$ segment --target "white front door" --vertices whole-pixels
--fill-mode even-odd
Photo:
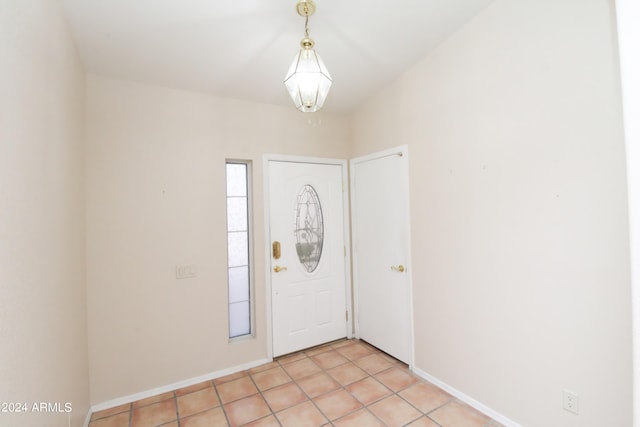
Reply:
[[[345,337],[347,333],[346,304],[346,262],[343,191],[343,166],[339,164],[318,164],[269,160],[267,164],[269,185],[268,201],[269,219],[273,357],[278,356]]]
[[[412,346],[411,284],[410,265],[408,163],[408,154],[406,147],[352,160],[351,164],[352,182],[352,221],[354,248],[354,277],[356,294],[356,309],[357,333],[359,337],[405,363],[411,364]]]

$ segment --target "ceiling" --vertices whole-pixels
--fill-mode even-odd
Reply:
[[[201,91],[223,96],[294,107],[282,82],[304,34],[304,19],[297,14],[294,0],[62,0],[87,72],[180,89]],[[366,101],[369,97],[402,73],[489,4],[493,0],[375,0],[368,2],[361,0],[316,0],[317,10],[309,22],[310,34],[316,43],[316,51],[322,56],[333,79],[333,86],[325,104],[325,110],[336,112],[350,112]]]

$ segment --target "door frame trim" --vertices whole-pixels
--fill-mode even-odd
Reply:
[[[355,179],[354,166],[357,164],[379,159],[395,155],[401,155],[407,157],[407,167],[405,179],[407,187],[408,202],[406,208],[406,215],[405,222],[411,226],[410,215],[410,187],[409,172],[408,168],[409,162],[409,156],[408,145],[403,145],[376,152],[363,156],[354,158],[349,161],[350,172],[350,196],[351,216],[353,221],[355,214],[354,208],[355,204]],[[414,369],[415,353],[415,349],[413,301],[412,267],[411,250],[412,246],[411,241],[411,233],[409,232],[407,238],[407,260],[406,260],[408,272],[407,276],[408,284],[408,300],[409,345],[409,368]],[[353,262],[353,283],[352,288],[354,304],[354,323],[355,337],[360,339],[360,328],[358,320],[358,314],[359,310],[357,269],[356,268],[357,258],[354,253]],[[357,238],[355,228],[352,233],[354,241]]]
[[[341,166],[342,174],[343,198],[343,239],[346,250],[345,259],[345,300],[348,319],[345,326],[347,339],[353,338],[354,334],[353,329],[353,288],[351,280],[351,255],[349,201],[349,176],[348,161],[342,159],[273,154],[263,154],[264,225],[264,257],[266,318],[266,339],[267,355],[269,359],[273,360],[273,328],[271,268],[270,211],[270,194],[269,163],[273,161],[292,163],[335,165]]]

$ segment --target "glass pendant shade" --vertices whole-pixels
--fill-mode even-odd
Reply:
[[[323,106],[332,83],[331,77],[320,57],[313,48],[302,48],[294,58],[293,62],[286,75],[284,82],[295,104],[297,109],[303,112],[316,112]]]

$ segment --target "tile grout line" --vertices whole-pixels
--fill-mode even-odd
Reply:
[[[422,416],[410,421],[405,425],[407,426],[416,421],[424,416],[434,423],[441,427],[441,425],[429,415],[459,399],[457,399],[453,396],[444,403],[426,412],[424,412],[400,395],[400,392],[407,390],[417,384],[422,383],[428,383],[427,381],[417,376],[409,369],[405,368],[407,373],[418,380],[418,381],[397,391],[392,390],[383,383],[381,383],[393,393],[391,394],[396,396],[418,411]],[[403,369],[399,366],[393,366],[394,362],[391,360],[392,366],[374,374],[370,374],[370,377],[375,380],[381,382],[373,375],[378,375],[394,368]],[[386,396],[374,402],[371,402],[367,407],[379,402],[391,396]],[[376,349],[380,355],[386,355],[389,357],[393,357],[378,349]],[[490,420],[491,423],[493,420]]]
[[[352,363],[357,366],[364,371],[367,375],[366,377],[349,384],[349,385],[367,378],[370,378],[376,381],[389,390],[391,394],[380,398],[371,402],[366,405],[363,404],[363,408],[369,413],[377,420],[386,426],[387,424],[382,420],[373,412],[369,408],[369,407],[382,401],[394,395],[395,395],[404,401],[404,399],[396,392],[377,379],[374,375],[378,375],[385,372],[389,371],[395,367],[393,365],[374,374],[369,373],[356,364],[355,361],[376,353],[375,351],[365,356],[363,356],[357,359],[351,360],[351,364]],[[410,421],[406,425],[410,424],[421,417],[415,419]],[[357,397],[353,396],[356,400],[357,400]],[[416,408],[420,413],[423,413]],[[347,390],[348,394],[350,392]]]
[[[361,408],[346,414],[335,420],[331,420],[327,416],[316,403],[316,399],[320,398],[329,394],[343,389],[345,392],[350,394],[348,390],[346,390],[345,386],[337,382],[327,370],[332,369],[354,362],[347,358],[330,345],[322,345],[323,349],[326,346],[327,350],[311,355],[308,354],[314,350],[301,352],[305,357],[290,363],[294,363],[305,359],[306,358],[316,365],[321,371],[300,378],[296,380],[290,377],[299,389],[300,388],[307,398],[325,418],[328,422],[329,425],[333,426],[335,421],[356,412],[361,409]],[[317,374],[321,372],[327,375],[340,386],[335,389],[319,395],[315,397],[311,397],[299,384],[298,381],[302,380]],[[331,351],[335,351],[347,361],[326,369],[319,365],[313,358],[315,356],[326,353]],[[340,348],[349,346],[354,344],[350,344],[339,347]],[[283,364],[282,369],[286,371]],[[328,424],[323,424],[324,426]]]
[[[211,380],[211,384],[215,392],[217,397],[220,404],[220,407],[224,416],[228,426],[232,426],[228,416],[221,397],[218,389],[216,384],[214,380]]]
[[[353,395],[350,391],[346,389],[346,386],[343,387],[347,393],[348,393],[360,403],[362,404],[362,409],[372,415],[375,419],[379,421],[384,425],[386,425],[376,414],[369,410],[369,406],[370,406],[390,396],[382,397],[376,400],[372,401],[367,404],[360,402],[357,397]],[[365,372],[367,376],[346,385],[350,385],[360,381],[362,381],[368,378],[372,378],[373,380],[377,381],[386,388],[392,391],[387,387],[381,383],[371,374],[367,371],[363,369],[354,362],[359,359],[350,360],[350,362]],[[360,358],[366,357],[374,353],[369,354]],[[346,414],[343,418],[351,414]],[[383,370],[379,372],[386,371]],[[353,413],[357,411],[351,412]]]
[[[344,390],[361,404],[362,404],[362,408],[345,415],[336,420],[337,421],[350,415],[361,410],[363,410],[372,415],[375,419],[379,421],[384,425],[386,425],[378,416],[369,410],[369,406],[370,406],[383,400],[390,396],[385,396],[378,399],[372,401],[367,404],[365,404],[362,402],[348,390],[343,386]],[[394,392],[380,382],[367,372],[368,376],[347,385],[350,385],[360,381],[362,381],[368,378],[372,378],[374,380],[379,382],[382,386],[386,388],[390,391]]]
[[[271,413],[255,420],[250,421],[244,424],[250,423],[266,418],[271,414],[278,424],[282,427],[282,424],[276,415],[271,406],[268,402],[263,393],[263,392],[255,381],[252,374],[248,371],[247,372],[248,376],[256,388],[259,394],[269,409]],[[280,367],[290,379],[293,380],[284,369]],[[267,372],[265,371],[261,371],[257,373],[263,372]],[[275,386],[271,388],[275,388],[279,386]],[[283,385],[288,383],[284,383]]]
[[[176,414],[176,418],[178,426],[179,427],[181,426],[180,415],[179,411],[178,398],[176,390],[174,390],[173,393],[173,397],[175,408]]]
[[[434,408],[427,412],[421,410],[406,399],[400,395],[400,392],[407,390],[415,385],[420,383],[420,382],[424,383],[425,382],[411,373],[411,375],[417,378],[418,382],[412,384],[396,392],[392,393],[401,399],[422,414],[419,420],[422,416],[426,417],[433,422],[439,426],[441,426],[437,421],[430,417],[429,413],[430,414],[448,405],[456,399],[453,397],[446,402]],[[410,423],[416,421],[417,420],[410,421]]]
[[[368,354],[358,358],[352,359],[339,351],[339,348],[342,348],[357,344],[356,343],[346,345],[332,349],[347,360],[345,362],[328,369],[320,368],[328,375],[334,380],[335,380],[327,370],[332,369],[351,363],[357,368],[366,373],[365,377],[344,385],[340,383],[340,388],[326,393],[316,397],[319,398],[332,392],[339,390],[343,390],[357,401],[361,406],[360,408],[345,414],[335,420],[329,420],[331,425],[334,426],[334,423],[355,413],[361,410],[364,410],[370,414],[384,425],[387,425],[368,409],[369,406],[380,401],[389,396],[370,402],[366,405],[364,404],[346,388],[347,386],[363,380],[367,378],[372,378],[377,381],[372,375],[357,364],[356,361],[360,359],[377,353],[375,350]],[[380,371],[381,372],[387,371],[387,369]],[[391,367],[387,368],[391,370]],[[389,388],[385,386],[385,388]]]
[[[313,398],[298,384],[298,380],[294,380],[296,384],[303,392],[308,398],[311,403],[327,421],[330,425],[332,423],[331,421],[318,406]],[[313,364],[326,374],[325,370],[318,365],[314,360],[305,353],[306,358],[310,360]],[[299,380],[310,377],[318,373],[317,371],[316,373],[300,378]],[[323,394],[315,397],[317,398],[324,395],[330,393],[328,392]],[[326,426],[325,422],[322,426]]]
[[[416,376],[409,370],[406,371],[410,376],[417,379],[417,381],[403,388],[396,391],[391,389],[375,377],[375,376],[391,370],[395,368],[402,369],[400,366],[394,366],[394,363],[390,361],[391,366],[374,373],[371,373],[365,370],[355,362],[369,356],[377,354],[381,355],[384,353],[374,347],[372,352],[356,359],[349,359],[350,362],[367,374],[367,376],[348,384],[349,385],[370,378],[378,382],[390,391],[391,394],[370,402],[366,405],[363,404],[358,410],[364,409],[375,417],[376,419],[385,424],[377,415],[369,410],[369,407],[394,395],[415,409],[421,415],[416,418],[409,421],[405,426],[407,426],[425,416],[439,426],[441,425],[427,415],[428,414],[450,403],[453,399],[448,400],[445,404],[441,405],[434,409],[428,412],[424,412],[408,401],[402,396],[399,393],[410,388],[416,384],[418,384],[424,381]],[[362,404],[355,396],[346,389],[346,385],[341,386],[348,393]],[[357,412],[357,410],[338,418],[341,419],[353,413]]]
[[[380,401],[385,398],[381,398],[373,401],[366,404],[363,403],[346,388],[347,386],[366,379],[371,378],[377,381],[371,374],[356,363],[356,361],[362,358],[367,357],[375,353],[375,351],[356,359],[352,359],[341,353],[337,349],[335,350],[348,361],[343,364],[351,363],[359,369],[366,373],[366,376],[350,383],[345,385],[341,385],[343,390],[346,392],[362,405],[362,406],[355,411],[344,415],[336,420],[337,421],[343,418],[347,417],[356,412],[360,410],[364,410],[375,418],[383,424],[386,424],[377,417],[374,413],[369,410],[369,406]],[[362,341],[358,341],[359,344]],[[343,366],[342,364],[337,366]]]

